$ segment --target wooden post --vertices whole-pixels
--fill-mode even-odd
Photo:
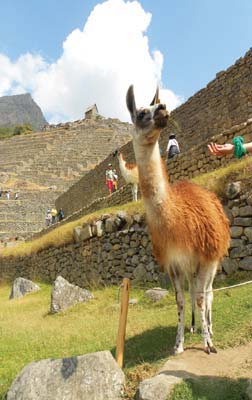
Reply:
[[[123,286],[121,300],[121,306],[119,324],[118,332],[117,336],[116,353],[116,360],[120,368],[122,368],[123,364],[124,347],[125,341],[125,337],[127,318],[128,309],[129,297],[130,281],[128,278],[124,278],[123,281]]]

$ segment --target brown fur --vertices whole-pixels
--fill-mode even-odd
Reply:
[[[128,163],[126,160],[126,157],[121,153],[120,153],[122,157],[123,160],[126,161],[125,165],[126,168],[130,170],[131,170],[137,167],[136,164],[137,163]]]
[[[173,185],[168,185],[168,177],[163,163],[162,173],[163,179],[167,182],[166,187],[168,196],[166,200],[156,208],[155,217],[147,215],[148,223],[150,229],[155,256],[162,267],[164,263],[164,259],[168,248],[175,246],[183,251],[196,253],[202,263],[220,259],[227,254],[230,236],[229,229],[229,222],[218,199],[215,194],[199,186],[187,181],[181,181]],[[140,185],[142,194],[145,199],[152,198],[155,192],[155,184],[152,184],[151,175],[155,175],[155,165],[149,164],[146,175],[140,174]],[[147,174],[148,178],[144,178]]]

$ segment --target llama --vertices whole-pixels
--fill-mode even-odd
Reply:
[[[139,178],[138,175],[138,168],[136,164],[134,163],[127,163],[127,162],[124,155],[119,150],[115,150],[115,151],[112,156],[117,156],[121,173],[127,184],[130,183],[132,187],[132,191],[133,201],[137,201],[138,187]]]
[[[153,252],[162,270],[168,273],[175,289],[178,317],[178,326],[174,350],[175,354],[183,352],[185,315],[184,278],[188,280],[192,306],[192,317],[191,332],[195,331],[195,302],[199,308],[204,348],[207,353],[216,352],[211,339],[213,333],[211,311],[213,298],[212,283],[220,260],[227,252],[230,238],[228,221],[221,205],[215,194],[187,181],[181,181],[173,185],[169,184],[165,165],[160,156],[158,140],[161,130],[166,126],[169,116],[164,104],[154,104],[147,108],[136,108],[133,86],[130,86],[127,93],[126,101],[135,129],[133,133],[133,146],[139,173],[139,181],[153,247]]]

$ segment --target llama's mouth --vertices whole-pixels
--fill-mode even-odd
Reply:
[[[167,110],[162,108],[163,109],[157,109],[157,111],[155,113],[154,118],[155,126],[158,128],[163,128],[167,126],[168,118],[169,118],[169,114]]]

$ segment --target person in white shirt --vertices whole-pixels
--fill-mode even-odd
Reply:
[[[167,158],[170,159],[174,157],[175,155],[180,153],[180,149],[177,141],[176,138],[175,134],[171,134],[169,137],[169,139],[166,152],[167,154]]]

